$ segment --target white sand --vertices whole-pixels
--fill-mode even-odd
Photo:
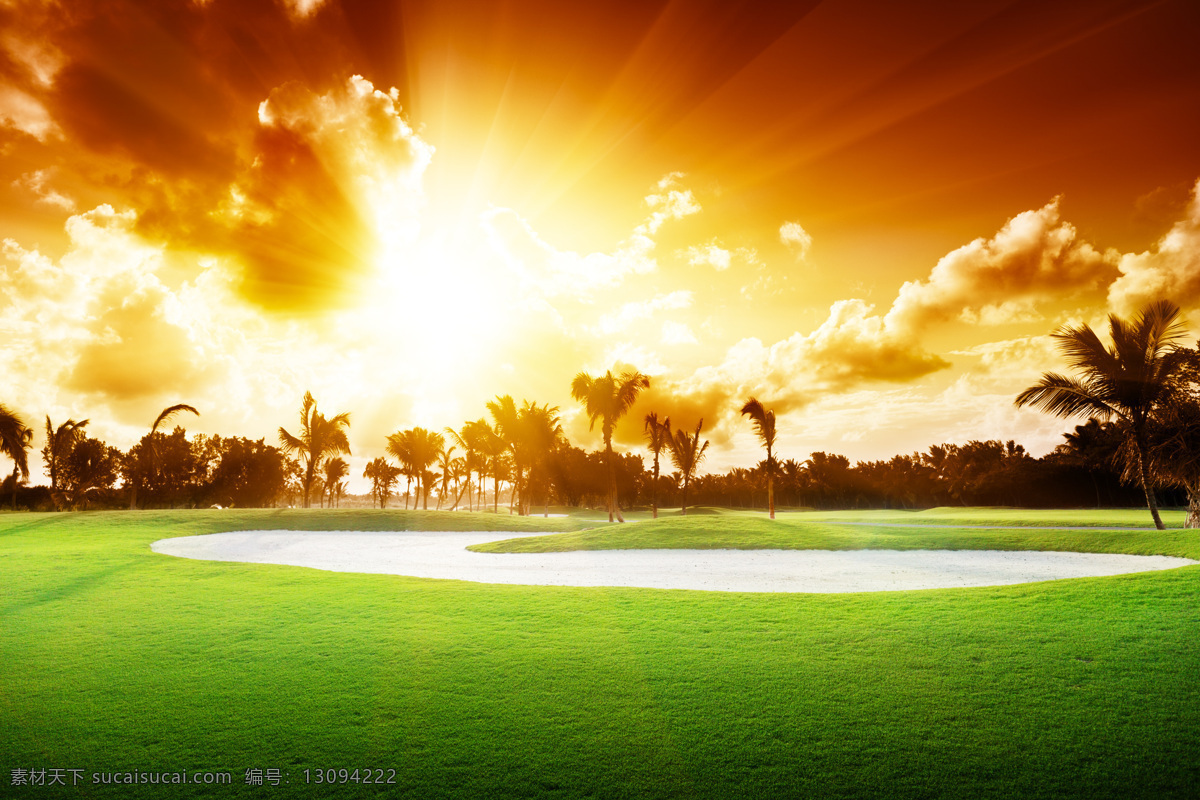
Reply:
[[[991,586],[1069,578],[1103,576],[1168,569],[1200,563],[1189,559],[1161,556],[1032,551],[860,550],[850,551],[794,550],[621,550],[531,554],[493,554],[466,551],[468,545],[542,533],[470,532],[335,532],[247,531],[164,539],[150,545],[155,552],[194,559],[291,565],[342,572],[374,573],[504,584],[575,586],[609,586],[718,591],[832,593]]]

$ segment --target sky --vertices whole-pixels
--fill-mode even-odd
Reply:
[[[1047,370],[1063,369],[1050,334],[1064,324],[1102,325],[1164,296],[1183,306],[1193,334],[1200,328],[1200,5],[1190,0],[716,2],[352,2],[348,0],[0,0],[0,401],[41,430],[45,420],[90,419],[88,432],[124,449],[138,440],[165,406],[188,402],[202,415],[180,420],[190,432],[276,439],[280,425],[296,431],[303,392],[312,391],[323,413],[351,412],[352,491],[366,491],[361,467],[384,452],[386,434],[416,425],[439,429],[482,417],[496,394],[558,406],[570,440],[591,449],[602,443],[568,390],[574,374],[639,369],[652,383],[616,432],[617,449],[641,452],[641,418],[652,411],[690,429],[702,418],[711,447],[702,472],[752,465],[764,455],[739,407],[753,395],[778,414],[777,457],[802,461],[817,450],[866,461],[972,439],[1015,439],[1040,456],[1076,423],[1013,407],[1013,397]]]

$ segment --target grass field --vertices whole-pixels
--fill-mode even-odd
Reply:
[[[1200,777],[1200,566],[1136,575],[979,589],[837,595],[731,594],[678,591],[505,586],[335,573],[293,567],[192,561],[154,554],[148,545],[159,538],[236,529],[455,529],[546,530],[542,547],[652,544],[795,547],[1029,547],[1200,556],[1200,533],[1189,531],[1044,531],[1035,525],[1146,525],[1148,514],[1057,512],[954,510],[905,514],[786,514],[774,525],[745,513],[707,513],[583,532],[596,520],[398,512],[136,512],[0,515],[0,796],[199,797],[1195,797]],[[92,786],[93,772],[229,771],[227,786]],[[11,785],[13,769],[82,769],[80,785],[39,789]],[[280,769],[287,786],[247,786],[246,769]],[[359,769],[359,783],[319,784],[316,769]],[[833,522],[901,522],[918,527],[850,526]],[[394,784],[361,784],[368,767]],[[967,525],[1027,525],[1021,530],[959,529]]]

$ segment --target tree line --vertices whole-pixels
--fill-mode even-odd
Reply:
[[[551,505],[604,507],[611,521],[623,521],[622,509],[647,506],[656,517],[659,507],[720,506],[763,509],[774,519],[777,503],[786,508],[919,508],[943,505],[992,505],[1060,507],[1147,505],[1159,526],[1158,502],[1189,505],[1188,526],[1200,526],[1200,353],[1179,344],[1185,333],[1177,305],[1160,301],[1128,321],[1111,315],[1108,346],[1087,325],[1064,327],[1053,334],[1075,372],[1071,377],[1048,373],[1014,400],[1062,417],[1085,417],[1053,452],[1035,459],[1013,440],[933,444],[927,451],[856,463],[837,453],[814,452],[804,461],[776,457],[776,414],[752,396],[740,408],[765,450],[765,458],[751,468],[734,467],[722,474],[697,475],[710,443],[702,439],[703,419],[692,429],[673,429],[670,419],[651,411],[642,421],[650,467],[638,455],[617,453],[611,444],[615,427],[651,380],[637,371],[596,376],[581,371],[571,383],[571,394],[603,436],[603,451],[587,452],[566,440],[557,407],[499,395],[486,405],[488,416],[439,431],[414,426],[386,436],[385,453],[365,465],[373,504],[385,509],[393,496],[415,509],[500,510],[526,515]],[[166,434],[160,428],[180,413],[200,414],[192,405],[166,407],[139,442],[125,453],[87,435],[88,421],[45,422],[46,445],[41,450],[50,486],[24,487],[33,432],[18,416],[0,404],[0,451],[14,462],[0,489],[12,508],[48,509],[303,505],[338,505],[347,492],[350,413],[322,414],[312,393],[305,393],[294,433],[280,426],[277,445],[243,438],[197,435],[189,440],[181,426]]]

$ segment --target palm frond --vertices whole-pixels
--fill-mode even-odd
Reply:
[[[1098,415],[1103,418],[1125,418],[1124,411],[1105,401],[1098,389],[1102,388],[1074,378],[1054,373],[1045,373],[1038,384],[1022,391],[1014,401],[1017,407],[1029,406],[1059,417]]]
[[[164,409],[159,415],[152,426],[151,433],[156,432],[162,423],[168,421],[178,413],[186,411],[200,417],[200,412],[190,405],[186,404],[177,404]]]
[[[1065,326],[1052,334],[1052,338],[1058,340],[1058,346],[1072,368],[1090,375],[1111,375],[1119,371],[1120,363],[1115,353],[1107,349],[1094,330],[1085,324],[1077,327]]]
[[[748,402],[744,404],[740,411],[741,415],[747,415],[751,420],[756,433],[769,452],[773,446],[776,436],[775,413],[766,409],[761,402],[752,396]]]
[[[305,448],[305,444],[302,440],[291,434],[281,426],[279,429],[279,440],[282,447],[288,454],[301,451]]]
[[[632,406],[643,389],[650,388],[650,377],[636,371],[630,371],[621,374],[615,385],[615,395],[611,410],[614,420],[624,415]]]

